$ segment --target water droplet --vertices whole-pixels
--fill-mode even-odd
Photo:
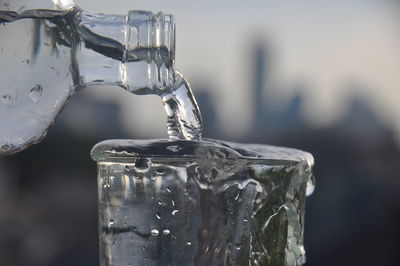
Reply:
[[[187,246],[191,246],[193,244],[190,242],[186,242],[185,246],[186,245]]]
[[[163,234],[165,235],[169,235],[170,234],[170,230],[169,229],[165,229],[164,231],[163,229]]]
[[[240,196],[240,192],[238,192],[235,198],[235,200],[238,200]]]
[[[241,248],[241,244],[234,244],[234,248],[237,250],[240,250]]]
[[[111,219],[109,221],[109,226],[110,226],[114,225],[114,221],[115,220]]]
[[[37,84],[30,90],[29,95],[30,97],[35,103],[39,101],[42,95],[43,91],[43,87],[41,85]]]
[[[171,191],[169,187],[167,187],[166,190],[168,193],[171,193]]]
[[[156,212],[156,217],[159,221],[161,218],[161,216],[157,213]]]
[[[0,152],[3,153],[8,152],[14,149],[14,146],[11,144],[5,144],[0,147]]]
[[[312,174],[307,181],[306,191],[306,195],[309,196],[314,193],[315,187],[315,178]]]
[[[300,255],[298,259],[297,260],[298,265],[302,265],[306,263],[306,256],[304,255]]]
[[[54,66],[50,66],[49,68],[53,74],[55,74],[57,77],[60,76],[59,70],[58,72],[57,70]]]
[[[164,169],[160,168],[161,169],[156,169],[156,173],[157,175],[161,175],[165,173]]]
[[[135,171],[139,173],[145,173],[149,171],[151,163],[150,159],[146,158],[138,158],[135,163]]]
[[[179,212],[179,210],[173,210],[171,214],[174,216],[175,214]]]
[[[171,200],[172,205],[175,206],[175,201],[173,200]]]
[[[285,172],[288,173],[292,172],[295,168],[293,166],[287,165],[284,167]]]
[[[172,146],[168,146],[165,148],[173,152],[176,152],[180,151],[181,148],[177,145],[170,145]]]
[[[4,104],[8,105],[12,103],[12,99],[10,95],[6,94],[7,95],[3,95],[1,98],[1,102]]]
[[[151,231],[151,235],[154,236],[158,236],[159,235],[159,231],[156,229],[152,229]]]

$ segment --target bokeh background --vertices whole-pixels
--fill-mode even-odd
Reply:
[[[287,1],[240,1],[116,0],[110,1],[76,0],[77,4],[88,11],[125,14],[129,9],[142,9],[175,14],[177,24],[177,66],[190,80],[203,115],[206,137],[243,142],[253,142],[295,147],[311,152],[316,158],[315,174],[317,183],[316,191],[307,201],[305,243],[308,266],[385,265],[398,265],[400,257],[398,240],[400,233],[400,118],[400,2],[387,0]],[[39,265],[43,266],[98,265],[97,234],[97,195],[96,166],[89,156],[90,148],[100,140],[115,138],[166,138],[165,115],[160,100],[156,97],[131,95],[121,90],[97,87],[86,89],[74,95],[42,143],[16,155],[0,159],[0,265]]]

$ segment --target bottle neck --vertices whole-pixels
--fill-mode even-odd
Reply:
[[[84,11],[78,11],[75,17],[77,32],[73,49],[75,53],[73,60],[76,60],[74,72],[77,77],[79,88],[94,85],[116,85],[136,94],[163,94],[165,90],[171,87],[175,81],[174,61],[175,57],[175,25],[173,16],[160,13],[155,14],[147,11],[130,11],[127,16],[96,14],[92,14]]]

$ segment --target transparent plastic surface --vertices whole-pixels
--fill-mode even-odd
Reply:
[[[82,10],[70,0],[37,1],[0,0],[0,147],[0,154],[10,154],[23,149],[41,140],[71,95],[76,91],[88,86],[99,85],[122,88],[134,94],[155,94],[161,97],[168,115],[168,132],[170,137],[177,138],[198,139],[201,135],[201,118],[199,110],[188,83],[182,75],[174,69],[175,49],[175,22],[171,15],[141,11],[131,11],[126,15],[93,14]]]
[[[101,265],[194,265],[198,266],[231,265],[302,265],[305,261],[303,241],[305,198],[314,188],[311,170],[313,159],[310,154],[297,150],[270,146],[241,144],[210,140],[199,141],[165,140],[138,141],[133,140],[116,140],[99,143],[92,149],[92,156],[98,163],[99,207],[100,247]]]

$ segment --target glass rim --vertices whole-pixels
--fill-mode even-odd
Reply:
[[[128,162],[135,158],[158,158],[186,160],[197,159],[224,160],[267,160],[273,162],[275,161],[293,163],[305,161],[311,167],[314,163],[313,157],[310,153],[295,149],[268,145],[264,144],[255,144],[237,143],[204,138],[200,140],[170,139],[118,139],[101,141],[94,146],[91,151],[91,155],[92,159],[99,163],[104,162]]]

